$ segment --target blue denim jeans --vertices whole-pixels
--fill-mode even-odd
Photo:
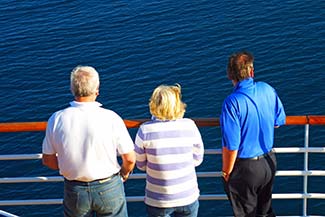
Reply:
[[[65,180],[64,185],[64,199],[63,203],[64,207],[64,217],[88,217],[96,215],[98,217],[127,217],[128,215],[123,182],[122,181],[120,175],[115,175],[108,181],[102,183],[98,181],[87,183],[72,181]]]
[[[199,202],[197,199],[194,203],[184,206],[169,208],[162,208],[154,207],[147,205],[147,211],[148,217],[172,217],[170,216],[179,217],[197,217],[198,215],[199,206]]]

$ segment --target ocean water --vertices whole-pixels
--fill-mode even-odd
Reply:
[[[145,1],[141,0],[127,1],[75,1],[71,0],[41,1],[24,1],[2,0],[0,7],[0,92],[0,122],[46,121],[54,111],[64,108],[73,100],[69,90],[69,73],[76,65],[92,65],[99,71],[101,79],[100,93],[98,100],[107,108],[114,110],[125,119],[149,118],[148,101],[152,91],[157,85],[179,83],[182,87],[183,99],[187,104],[186,117],[210,118],[219,116],[223,99],[232,91],[232,85],[226,77],[227,58],[232,53],[239,50],[248,50],[254,54],[256,80],[263,80],[275,87],[285,107],[287,115],[325,115],[325,77],[323,73],[325,69],[325,2],[321,0],[219,1],[206,0],[190,1]],[[32,183],[28,184],[0,184],[0,200],[21,199],[62,198],[62,183]],[[0,154],[26,154],[41,153],[41,144],[45,132],[34,132],[30,133],[0,133]],[[41,165],[41,161],[0,161],[0,177],[38,176],[58,175],[56,171],[51,171]],[[304,127],[286,126],[276,130],[275,147],[303,147]],[[62,206],[58,205],[0,207],[5,210],[21,216],[62,216]],[[226,216],[231,214],[231,209],[227,201],[202,201],[199,215],[203,217]],[[302,177],[277,177],[274,193],[293,193],[302,191]],[[274,208],[279,215],[301,215],[302,200],[274,200]],[[282,154],[278,156],[280,170],[302,169],[302,159],[300,155],[286,155]],[[199,180],[202,194],[215,194],[224,192],[219,178],[203,178]],[[201,128],[206,148],[220,148],[220,128]],[[310,146],[325,146],[325,127],[312,126],[310,134]],[[206,156],[205,161],[198,171],[221,171],[221,156]],[[126,184],[126,194],[130,196],[143,195],[144,181],[130,180]],[[308,205],[308,214],[313,215],[325,215],[325,200],[311,200]],[[325,192],[324,177],[311,177],[309,192]],[[145,206],[141,203],[129,203],[129,215],[133,217],[145,216]],[[317,155],[310,158],[310,167],[316,169],[324,169],[325,165],[324,157]],[[130,133],[133,138],[137,129],[130,129]]]

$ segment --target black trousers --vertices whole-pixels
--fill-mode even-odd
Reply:
[[[234,217],[273,217],[275,215],[272,209],[272,193],[273,185],[276,169],[276,158],[275,153],[271,152],[259,159],[238,159],[235,164],[232,172],[227,183],[224,180],[224,188],[233,209]]]

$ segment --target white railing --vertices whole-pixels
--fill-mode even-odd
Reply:
[[[311,199],[325,199],[325,193],[312,193],[308,192],[308,177],[315,176],[325,176],[325,170],[309,170],[308,159],[310,153],[325,153],[325,147],[309,147],[309,128],[310,124],[325,125],[325,116],[292,116],[287,118],[287,125],[305,125],[304,147],[274,148],[275,153],[299,153],[304,154],[304,166],[303,170],[280,170],[276,172],[276,176],[296,176],[303,177],[303,186],[302,193],[275,193],[272,195],[273,199],[302,199],[303,201],[302,214],[299,216],[309,216],[307,212],[308,200]],[[37,177],[0,177],[0,184],[26,183],[43,182],[63,182],[63,176],[39,176]],[[45,122],[35,122],[31,123],[27,123],[27,128],[24,123],[0,123],[0,132],[12,132],[35,131],[45,130],[46,124]],[[38,205],[45,205],[62,204],[63,199],[60,198],[56,199],[42,199],[20,200],[0,200],[0,206],[15,206]],[[14,154],[12,155],[0,155],[0,161],[23,160],[39,160],[42,158],[42,154]],[[200,127],[205,126],[218,126],[219,124],[218,119],[194,119]],[[202,200],[227,200],[226,194],[202,194],[199,199]],[[214,172],[197,172],[198,178],[221,177],[221,173],[219,170]],[[138,127],[145,120],[131,121],[126,120],[125,123],[130,128]],[[127,196],[127,202],[136,202],[143,201],[144,196]],[[220,149],[208,149],[204,151],[206,155],[222,154]],[[141,173],[135,173],[130,176],[130,179],[145,179],[145,174]],[[0,214],[10,217],[15,215],[0,210]]]
[[[6,212],[2,210],[0,210],[0,214],[1,216],[10,217],[19,217],[19,216]]]

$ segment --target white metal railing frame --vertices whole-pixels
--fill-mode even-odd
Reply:
[[[325,153],[325,148],[321,147],[291,147],[289,148],[274,148],[275,153],[304,153],[305,157],[304,170],[281,170],[276,172],[276,176],[303,176],[304,178],[303,193],[293,193],[273,194],[273,199],[303,199],[303,216],[307,216],[307,203],[308,199],[325,199],[325,194],[319,193],[308,193],[307,190],[309,176],[325,176],[325,170],[308,170],[308,153]],[[8,177],[0,178],[0,184],[30,183],[39,182],[63,182],[63,176],[39,176],[37,177]],[[35,199],[31,200],[0,200],[0,206],[8,206],[31,205],[49,205],[62,204],[63,199]],[[42,158],[42,154],[18,154],[16,155],[0,155],[0,161],[13,160],[36,160]],[[201,195],[199,200],[227,200],[226,194],[210,194],[208,195]],[[198,178],[218,177],[222,176],[221,170],[216,172],[197,172]],[[127,202],[136,202],[143,201],[144,196],[127,196]],[[142,173],[133,173],[130,177],[130,179],[145,179],[146,175]],[[206,149],[204,154],[221,154],[221,149]]]
[[[325,193],[308,193],[308,177],[313,176],[325,176],[325,170],[309,170],[308,166],[309,153],[325,153],[325,147],[309,147],[309,124],[305,124],[304,147],[273,148],[276,153],[304,153],[304,170],[280,170],[276,172],[276,176],[303,176],[303,193],[277,193],[272,195],[273,199],[303,199],[302,216],[308,216],[307,212],[308,200],[311,199],[325,199]],[[0,178],[0,184],[17,183],[51,182],[63,182],[63,176],[39,176],[37,177],[8,177]],[[38,205],[58,205],[63,203],[63,199],[43,199],[21,200],[0,200],[0,206]],[[0,161],[21,160],[37,160],[42,158],[42,154],[13,154],[11,155],[0,155]],[[200,196],[199,200],[227,200],[227,196],[224,194],[207,194]],[[197,177],[221,177],[222,175],[221,171],[214,172],[197,172]],[[143,201],[144,196],[127,196],[127,202],[136,202]],[[133,173],[130,177],[130,179],[145,179],[146,175],[142,173]],[[221,154],[221,149],[206,149],[204,154]],[[0,210],[0,214],[14,217],[15,215]]]

